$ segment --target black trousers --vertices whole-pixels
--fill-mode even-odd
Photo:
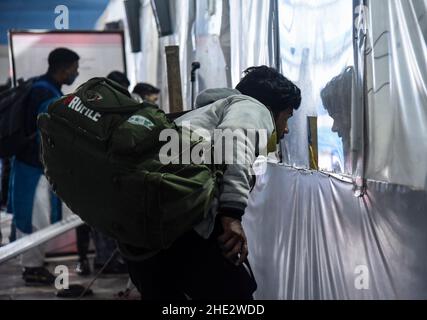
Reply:
[[[10,164],[10,160],[8,159],[0,159],[1,163],[0,165],[1,169],[0,174],[1,181],[0,188],[1,192],[0,193],[0,207],[2,206],[6,206],[7,204],[8,197],[9,183],[10,171],[11,169]]]
[[[93,229],[87,224],[84,224],[76,228],[77,251],[78,253],[79,261],[86,260],[89,250],[91,236],[94,241],[96,253],[94,264],[96,266],[102,267],[110,258],[115,251],[117,247],[116,242],[112,239]],[[110,261],[109,266],[113,267],[119,263],[117,256],[116,258]]]
[[[249,265],[237,267],[224,258],[216,241],[219,234],[215,232],[209,240],[202,239],[195,231],[191,231],[182,237],[169,249],[162,252],[150,259],[141,262],[127,261],[131,279],[141,294],[143,300],[187,300],[186,296],[194,300],[253,300],[253,295],[257,286]]]
[[[79,262],[87,259],[87,255],[89,250],[90,240],[92,230],[90,226],[86,224],[84,224],[76,228],[76,233],[77,249],[79,258]]]

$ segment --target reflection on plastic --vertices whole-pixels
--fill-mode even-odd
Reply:
[[[333,118],[338,113],[347,115],[351,106],[351,91],[342,92],[337,90],[329,90],[328,99],[339,101],[349,100],[350,104],[338,103],[334,105],[334,112],[329,114],[321,98],[321,92],[332,79],[345,71],[347,67],[353,66],[353,36],[352,1],[344,0],[332,1],[317,1],[313,2],[301,1],[279,0],[280,42],[282,72],[292,80],[297,82],[303,93],[303,101],[301,107],[289,123],[290,133],[286,139],[286,149],[288,154],[283,157],[288,160],[287,164],[295,166],[308,168],[307,122],[307,116],[318,116],[319,169],[342,173],[351,173],[350,165],[345,165],[345,152],[342,145],[348,143],[347,136],[338,137]]]

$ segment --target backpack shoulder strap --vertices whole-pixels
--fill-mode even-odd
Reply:
[[[191,112],[195,110],[190,110],[188,111],[187,111],[175,113],[166,114],[166,116],[168,119],[168,120],[173,122],[174,121],[182,116]]]

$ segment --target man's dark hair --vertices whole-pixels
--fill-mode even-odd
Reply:
[[[301,92],[299,88],[275,69],[265,66],[260,66],[258,67],[251,67],[244,71],[245,76],[244,77],[237,86],[236,89],[245,95],[255,98],[266,106],[270,108],[275,115],[276,115],[283,111],[290,109],[298,109],[301,103]]]
[[[50,73],[54,73],[61,69],[70,67],[71,65],[80,59],[79,55],[73,51],[69,49],[65,48],[57,48],[50,53],[48,59],[49,68],[48,72]]]
[[[148,95],[155,94],[159,94],[161,90],[147,83],[138,83],[135,87],[133,91],[133,93],[135,93],[139,95],[143,98]]]
[[[109,79],[116,82],[125,88],[129,88],[130,84],[130,82],[126,75],[122,72],[118,71],[113,71],[106,77]]]

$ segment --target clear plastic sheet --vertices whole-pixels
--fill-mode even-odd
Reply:
[[[282,146],[284,163],[295,166],[309,168],[307,116],[318,116],[318,124],[319,165],[320,169],[351,174],[352,170],[349,159],[350,147],[350,126],[353,78],[348,68],[353,68],[353,21],[352,17],[353,7],[352,1],[346,0],[328,1],[279,0],[279,24],[281,68],[283,74],[298,84],[302,91],[303,98],[301,106],[289,123],[290,134],[285,138]]]
[[[414,188],[427,190],[427,41],[427,1],[419,0],[376,0],[368,2],[369,16],[366,55],[367,72],[366,76],[367,86],[367,107],[368,135],[366,139],[368,150],[366,168],[366,177],[377,180],[410,186]]]
[[[352,184],[321,173],[294,169],[270,164],[265,175],[258,177],[256,186],[250,197],[249,206],[244,217],[244,224],[249,243],[250,259],[258,284],[256,299],[427,299],[427,259],[426,255],[427,233],[427,216],[424,211],[427,206],[427,192],[413,191],[405,187],[369,181],[367,194],[362,198],[354,197]]]
[[[271,18],[272,16],[272,0],[229,0],[230,8],[230,25],[231,47],[231,68],[232,82],[235,87],[242,77],[242,72],[249,67],[259,65],[265,65],[274,66],[274,58],[272,51],[274,46],[272,34],[273,27]]]
[[[227,18],[227,9],[228,1],[218,0],[197,0],[196,7],[197,12],[195,26],[195,34],[196,48],[195,59],[202,65],[197,74],[196,93],[209,88],[224,87],[229,87],[227,76],[229,72],[227,64],[227,60],[229,60],[229,53],[223,51],[223,45],[228,46],[224,41],[223,24]]]

